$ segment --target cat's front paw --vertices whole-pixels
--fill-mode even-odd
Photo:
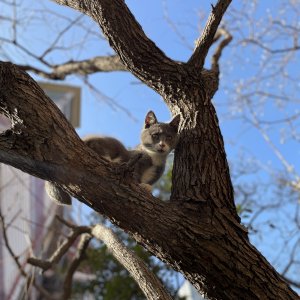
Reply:
[[[149,193],[152,194],[152,186],[148,184],[144,183],[140,183],[140,186]]]

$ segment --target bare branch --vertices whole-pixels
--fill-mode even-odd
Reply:
[[[9,242],[6,230],[6,226],[3,214],[2,215],[1,205],[0,208],[0,225],[2,229],[2,234],[5,246],[7,250],[17,266],[21,275],[29,281],[31,281],[33,285],[46,299],[50,300],[54,300],[53,296],[48,293],[44,288],[35,282],[35,278],[32,278],[32,276],[26,273],[22,265],[19,260],[19,258],[14,252]]]
[[[98,56],[93,58],[81,61],[71,61],[58,65],[48,65],[52,71],[48,72],[30,65],[20,65],[20,68],[25,71],[30,71],[42,77],[50,79],[61,80],[65,79],[69,75],[74,74],[87,75],[92,74],[98,72],[125,71],[127,70],[120,60],[118,56]]]
[[[217,31],[218,27],[227,8],[230,4],[232,0],[219,0],[215,6],[212,5],[212,11],[208,19],[204,29],[199,39],[197,40],[196,45],[194,52],[188,62],[188,64],[193,66],[198,69],[202,69],[204,64],[207,53],[214,40],[215,35]]]
[[[77,17],[68,24],[67,25],[62,31],[60,31],[54,40],[49,46],[48,48],[44,50],[44,52],[40,55],[40,59],[44,59],[47,54],[54,50],[58,42],[65,33],[71,29],[74,25],[75,24],[81,19],[82,19],[83,15],[80,15]]]
[[[165,289],[160,281],[148,268],[142,259],[141,259],[124,245],[118,238],[111,229],[107,228],[100,224],[96,224],[91,231],[91,234],[96,238],[104,242],[107,247],[113,255],[128,271],[141,288],[148,300],[149,299],[160,299],[171,300],[172,298]]]
[[[232,38],[231,34],[224,28],[219,28],[216,34],[218,40],[220,36],[223,36],[224,38],[219,44],[216,48],[214,53],[212,57],[212,60],[211,69],[216,72],[219,73],[219,60],[222,54],[223,49],[231,42]],[[215,38],[216,40],[216,37]]]
[[[57,220],[69,228],[74,229],[76,229],[78,226],[69,221],[65,220],[65,219],[58,215],[55,216]]]
[[[284,53],[289,52],[294,52],[300,50],[300,45],[296,44],[290,47],[281,48],[277,49],[272,49],[265,45],[263,43],[256,39],[255,39],[248,38],[241,41],[243,43],[250,43],[255,45],[272,54]]]
[[[21,44],[17,43],[19,42],[15,40],[6,39],[8,38],[1,37],[1,41],[7,43],[14,45],[16,47],[26,54],[32,58],[33,58],[38,61],[44,65],[48,67],[51,67],[51,64],[45,60],[46,59],[40,57],[25,46]]]
[[[280,151],[277,146],[273,143],[270,137],[266,131],[261,125],[258,120],[256,116],[256,114],[252,107],[249,107],[250,113],[252,117],[252,120],[249,120],[261,134],[266,143],[270,146],[274,153],[282,164],[288,173],[289,173],[294,176],[295,180],[299,181],[299,177],[296,171],[294,166],[288,162],[288,161]]]
[[[81,226],[83,227],[75,227],[73,228],[71,233],[70,234],[55,251],[52,255],[48,260],[43,260],[33,257],[27,259],[28,263],[39,267],[45,271],[52,267],[57,263],[58,263],[61,258],[70,248],[78,237],[84,233],[89,232],[89,227],[85,227]]]
[[[89,89],[95,96],[97,99],[101,99],[101,101],[105,101],[105,102],[111,109],[115,111],[118,110],[122,111],[131,119],[135,122],[137,122],[137,119],[126,107],[119,104],[113,99],[112,98],[105,95],[101,92],[101,90],[96,87],[91,83],[89,82],[87,78],[83,78],[83,81],[85,84]]]
[[[5,222],[4,217],[2,213],[1,206],[0,208],[0,220],[2,231],[2,233],[5,245],[7,250],[15,262],[19,270],[22,275],[22,276],[27,277],[27,273],[24,271],[22,266],[19,260],[19,257],[15,255],[9,243],[9,241],[7,235]]]
[[[163,286],[159,279],[151,272],[143,261],[133,252],[128,249],[118,238],[113,232],[112,230],[100,224],[98,224],[92,227],[78,226],[78,227],[59,217],[59,220],[68,227],[72,228],[72,232],[69,236],[55,252],[50,259],[45,261],[35,258],[28,259],[28,262],[33,265],[40,267],[45,271],[47,270],[60,260],[60,259],[73,244],[76,238],[81,234],[81,239],[79,244],[77,253],[67,272],[64,283],[63,295],[62,299],[69,299],[71,292],[71,287],[73,275],[83,257],[83,253],[87,246],[92,236],[103,242],[112,253],[117,260],[125,267],[140,287],[148,299],[164,299],[168,300],[172,299]],[[88,234],[82,234],[83,233],[90,233]]]
[[[65,5],[80,11],[92,17],[101,27],[104,34],[112,47],[120,57],[126,68],[145,83],[159,92],[161,92],[162,84],[166,82],[170,83],[174,73],[178,73],[177,69],[183,67],[169,58],[146,36],[141,26],[136,20],[126,5],[124,0],[115,0],[112,6],[110,0],[99,0],[87,1],[71,0],[67,1],[61,0],[55,0],[58,4]]]
[[[72,288],[72,284],[73,276],[75,272],[84,258],[85,252],[92,237],[88,234],[83,234],[80,239],[80,241],[78,245],[77,250],[75,257],[69,266],[64,282],[63,289],[63,294],[62,299],[69,299],[71,295]]]

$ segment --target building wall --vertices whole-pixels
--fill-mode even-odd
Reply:
[[[9,244],[15,255],[17,255],[22,266],[26,266],[27,271],[32,267],[26,264],[26,259],[30,256],[34,255],[40,257],[47,252],[48,245],[43,249],[44,242],[50,244],[46,236],[57,212],[61,214],[62,208],[57,206],[54,202],[49,199],[44,190],[44,181],[29,175],[12,167],[0,163],[0,207],[5,220],[6,228]],[[34,288],[29,291],[25,291],[25,281],[5,244],[1,228],[0,229],[0,300],[18,300],[22,294],[28,294],[27,299],[36,299]],[[76,127],[79,123],[80,101],[80,89],[75,87],[49,84],[40,84],[44,89],[73,124]],[[0,114],[0,132],[10,128],[10,121]],[[53,232],[47,236],[56,236]]]
[[[26,259],[33,254],[39,255],[41,251],[43,237],[47,230],[47,224],[49,224],[55,215],[56,206],[46,196],[44,192],[44,182],[40,180],[11,167],[2,164],[0,167],[0,202],[2,213],[5,219],[6,231],[10,247],[19,258],[22,265],[26,265]],[[1,244],[1,258],[2,280],[0,290],[4,291],[4,298],[1,299],[13,300],[17,298],[24,286],[24,278],[21,277],[20,272],[2,239]]]
[[[197,292],[197,291],[190,282],[186,280],[181,287],[178,292],[178,296],[183,297],[185,297],[185,300],[205,300],[206,298],[202,295]]]

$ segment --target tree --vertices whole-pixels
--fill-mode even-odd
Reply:
[[[1,135],[0,144],[0,160],[43,179],[56,182],[78,199],[106,217],[126,231],[151,252],[180,272],[199,290],[204,290],[209,297],[217,299],[298,299],[297,295],[292,291],[281,277],[249,242],[245,228],[239,222],[234,203],[232,186],[223,141],[214,107],[211,100],[218,88],[219,74],[219,58],[230,37],[217,29],[230,1],[220,0],[212,9],[204,30],[196,45],[195,51],[186,63],[178,63],[167,57],[144,33],[123,1],[82,1],[70,0],[57,2],[77,9],[93,18],[101,27],[105,35],[127,69],[162,96],[173,115],[181,114],[180,140],[175,152],[171,197],[169,202],[160,201],[136,185],[115,166],[109,165],[85,146],[63,116],[32,79],[18,67],[9,63],[0,63],[1,111],[12,120],[12,128]],[[210,69],[203,68],[208,51],[214,41],[223,35],[224,39],[217,45]]]
[[[88,270],[88,274],[94,274],[94,279],[74,284],[72,295],[78,295],[79,300],[88,290],[96,299],[112,300],[117,299],[121,300],[134,299],[145,299],[145,297],[135,280],[131,277],[129,272],[120,264],[104,243],[95,244],[86,251],[86,260],[83,261],[80,267],[83,271]],[[172,297],[178,300],[182,298],[177,297],[175,298],[179,286],[176,286],[175,280],[178,275],[172,269],[166,268],[166,266],[152,256],[139,245],[120,230],[113,228],[116,235],[124,244],[128,248],[144,261],[151,271],[161,280],[163,284],[170,293]],[[106,226],[111,227],[111,225],[99,220],[99,217],[96,213],[94,223],[104,223]]]

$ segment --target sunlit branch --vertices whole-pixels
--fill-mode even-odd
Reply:
[[[142,81],[160,93],[163,85],[172,83],[172,75],[179,70],[182,66],[165,55],[165,54],[153,41],[148,38],[142,28],[126,5],[125,1],[115,0],[112,6],[110,0],[103,0],[95,2],[91,1],[68,0],[70,1],[54,0],[59,4],[71,7],[90,16],[99,24],[102,29],[104,34],[112,47],[119,56],[126,67],[130,71]]]
[[[52,70],[48,72],[30,65],[19,65],[20,68],[25,71],[30,71],[42,77],[50,79],[58,80],[62,80],[66,78],[66,76],[73,74],[86,75],[92,74],[98,72],[124,71],[126,71],[125,66],[121,62],[118,56],[98,56],[93,58],[80,61],[71,61],[58,65],[50,65],[46,66]]]
[[[71,233],[61,245],[48,260],[43,260],[36,258],[29,258],[28,262],[43,269],[44,271],[48,269],[58,262],[68,249],[73,245],[76,238],[81,234],[81,239],[77,248],[77,252],[76,256],[69,267],[64,280],[63,299],[68,299],[71,293],[71,286],[73,275],[83,258],[84,252],[91,238],[93,237],[103,242],[112,254],[124,267],[131,275],[140,287],[148,299],[155,299],[170,300],[172,299],[160,281],[141,259],[132,251],[128,249],[112,230],[101,224],[98,224],[90,227],[84,226],[77,226],[57,216],[58,220],[71,229]]]
[[[130,250],[123,244],[112,230],[106,227],[101,224],[97,224],[92,228],[91,233],[94,237],[104,242],[104,243],[112,254],[128,271],[141,288],[148,300],[149,299],[154,299],[171,300],[172,298],[168,293],[163,286],[161,282],[148,268],[142,259],[139,258],[135,253]]]
[[[187,63],[200,69],[203,67],[207,53],[214,40],[215,35],[217,31],[218,27],[227,8],[230,4],[232,0],[219,0],[215,6],[212,5],[212,10],[210,14],[204,29],[199,39],[197,40],[196,45],[194,52]]]

